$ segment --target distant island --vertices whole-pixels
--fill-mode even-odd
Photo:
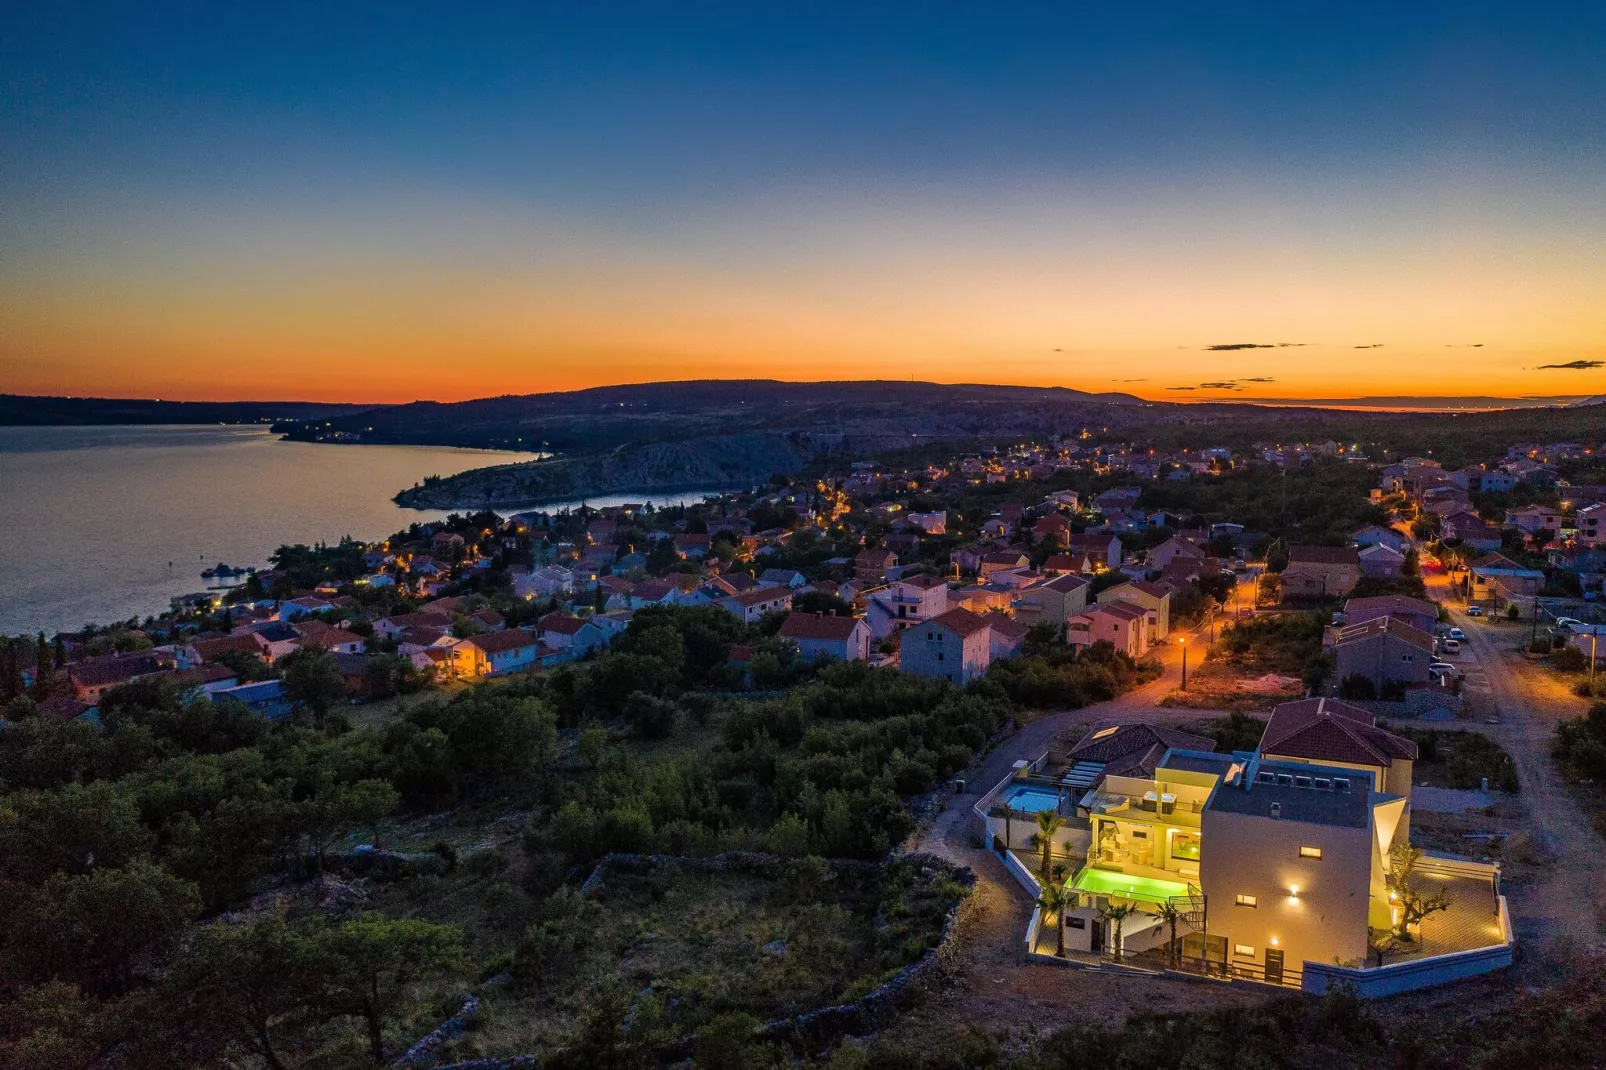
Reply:
[[[39,396],[0,394],[0,426],[190,425],[203,424],[269,424],[344,416],[362,411],[367,406],[294,401],[282,402],[199,402],[158,400]]]

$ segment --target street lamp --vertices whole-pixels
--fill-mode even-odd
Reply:
[[[1181,636],[1178,641],[1182,648],[1182,657],[1181,690],[1185,691],[1187,686],[1187,636]]]

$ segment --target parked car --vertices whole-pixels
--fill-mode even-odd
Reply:
[[[1582,622],[1574,618],[1566,617],[1558,617],[1555,622],[1554,631],[1565,634],[1572,632],[1577,627],[1581,626]]]
[[[1458,681],[1464,679],[1465,674],[1455,666],[1446,662],[1439,661],[1430,664],[1429,670],[1430,677],[1449,677]]]
[[[1453,638],[1443,641],[1442,653],[1447,655],[1459,653],[1460,645],[1459,641]]]
[[[1470,606],[1466,611],[1467,615],[1471,617],[1481,617],[1483,614],[1482,608],[1478,606]]]
[[[1465,639],[1465,633],[1458,627],[1451,627],[1448,633],[1449,638],[1457,641]]]

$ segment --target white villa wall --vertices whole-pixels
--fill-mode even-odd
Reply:
[[[1263,966],[1267,947],[1282,949],[1288,961],[1362,961],[1368,950],[1368,919],[1375,838],[1369,828],[1354,829],[1206,810],[1202,825],[1201,885],[1209,904],[1208,928],[1211,935],[1226,937],[1230,962],[1234,943],[1255,948],[1254,962]],[[1321,860],[1301,858],[1300,846],[1321,847]],[[1239,894],[1255,896],[1255,907],[1235,905]],[[1289,894],[1294,886],[1300,890],[1297,899]]]

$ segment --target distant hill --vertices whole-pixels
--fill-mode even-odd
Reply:
[[[282,428],[289,437],[302,439],[536,449],[558,455],[548,460],[478,470],[403,492],[396,500],[405,505],[434,508],[525,505],[605,493],[659,492],[696,486],[737,485],[791,474],[819,458],[869,455],[935,441],[1004,436],[1036,437],[1072,433],[1087,427],[1122,426],[1180,406],[1158,406],[1127,394],[1096,394],[1067,389],[881,381],[799,383],[751,380],[683,382],[596,388],[573,392],[492,398],[452,404],[416,403]]]
[[[966,423],[986,413],[997,419],[1024,407],[1061,412],[1145,406],[1147,402],[1125,393],[1090,393],[1067,389],[887,381],[785,382],[770,380],[701,380],[589,388],[577,391],[495,397],[454,403],[418,402],[364,411],[360,417],[321,419],[317,423],[282,428],[296,439],[465,446],[478,448],[580,450],[741,430],[811,430],[847,438],[946,434],[948,423]]]
[[[0,394],[0,426],[52,426],[274,423],[289,420],[306,420],[342,416],[361,411],[364,406],[301,402],[189,402],[148,399],[122,399],[32,396]]]

